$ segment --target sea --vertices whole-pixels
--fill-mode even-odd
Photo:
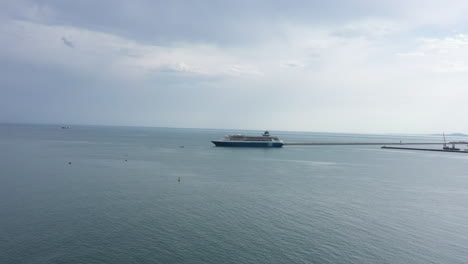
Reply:
[[[468,263],[468,154],[382,149],[378,146],[285,146],[281,148],[237,148],[215,147],[210,141],[234,133],[259,134],[264,131],[98,126],[73,126],[63,130],[60,125],[30,125],[2,124],[0,128],[0,264],[39,263],[126,263],[198,263],[203,264],[238,263],[413,263]],[[443,142],[442,136],[393,134],[387,135],[269,131],[287,142]],[[447,140],[464,140],[452,137]]]

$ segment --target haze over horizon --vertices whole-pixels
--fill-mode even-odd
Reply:
[[[315,131],[365,133],[405,133],[422,134],[468,132],[468,124],[462,122],[468,106],[464,99],[468,97],[468,1],[388,1],[379,3],[367,0],[337,1],[222,1],[113,1],[5,0],[0,5],[0,123],[39,123],[211,128],[298,131]]]

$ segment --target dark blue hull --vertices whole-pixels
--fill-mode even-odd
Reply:
[[[238,142],[220,141],[211,141],[218,147],[263,147],[261,148],[268,147],[282,147],[284,143],[280,142],[242,142],[236,141]]]

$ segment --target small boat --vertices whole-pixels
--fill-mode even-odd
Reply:
[[[220,147],[281,147],[285,144],[282,140],[277,137],[274,137],[270,135],[269,131],[265,131],[261,136],[249,136],[240,134],[232,135],[225,136],[223,139],[211,141],[215,146]]]

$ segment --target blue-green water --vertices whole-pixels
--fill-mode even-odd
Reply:
[[[237,131],[191,129],[105,127],[78,126],[62,130],[58,126],[0,125],[0,263],[291,263],[468,263],[468,154],[383,150],[376,146],[289,146],[279,149],[231,148],[215,148],[209,141]],[[278,132],[271,132],[288,142],[337,141],[345,142],[418,141],[441,141],[438,137],[396,136]]]

